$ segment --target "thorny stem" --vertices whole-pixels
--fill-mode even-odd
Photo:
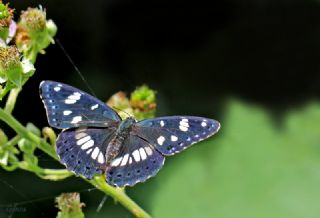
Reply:
[[[115,188],[107,184],[104,179],[100,176],[96,176],[94,179],[90,180],[84,179],[88,182],[93,185],[106,194],[111,196],[125,207],[132,213],[137,217],[144,218],[150,218],[151,216],[147,213],[133,201],[130,197],[125,194],[124,190],[119,188]],[[56,160],[59,160],[57,155],[53,147],[42,139],[31,132],[30,132],[19,122],[10,114],[4,110],[0,108],[0,120],[2,120],[10,126],[11,128],[15,130],[17,134],[21,137],[29,140],[37,144],[38,148],[40,149],[50,156]],[[47,174],[52,172],[47,170]],[[65,173],[62,170],[61,173]]]

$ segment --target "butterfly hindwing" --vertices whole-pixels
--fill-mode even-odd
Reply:
[[[170,116],[168,117],[161,117],[153,119],[149,119],[138,122],[134,127],[135,134],[139,135],[139,136],[152,144],[159,151],[164,155],[172,155],[181,151],[187,148],[191,145],[204,139],[205,139],[214,134],[219,130],[220,126],[219,122],[211,119],[199,117],[189,116]]]
[[[123,148],[117,157],[113,160],[109,166],[106,171],[106,181],[113,186],[117,186],[121,187],[126,186],[132,186],[139,182],[143,182],[149,178],[157,174],[163,165],[166,158],[161,154],[151,145],[146,141],[134,135],[130,135],[123,143]]]
[[[62,83],[50,81],[43,81],[40,85],[40,95],[42,99],[46,109],[49,124],[53,127],[61,129],[82,126],[101,127],[105,127],[108,123],[121,120],[117,113],[101,101],[94,97],[78,89],[68,85]]]
[[[61,162],[65,164],[67,168],[73,172],[78,175],[82,175],[88,179],[90,179],[96,174],[101,174],[104,172],[106,163],[105,156],[106,149],[110,141],[114,135],[115,128],[95,128],[90,127],[84,128],[68,129],[60,133],[57,140],[56,144],[57,152],[60,158]]]

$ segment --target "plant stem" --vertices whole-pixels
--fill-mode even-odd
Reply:
[[[20,123],[10,114],[0,108],[0,119],[4,121],[6,123],[13,129],[15,130],[17,134],[18,134],[23,138],[25,138],[37,144],[38,147],[50,156],[57,160],[59,160],[59,159],[53,147],[42,139],[31,132],[30,132]]]
[[[10,93],[7,100],[4,110],[8,113],[12,113],[13,110],[16,102],[17,97],[21,90],[21,88],[13,88],[10,92]]]
[[[17,135],[11,139],[3,145],[3,148],[12,147],[16,145],[19,141],[21,139],[20,135]]]
[[[113,187],[107,184],[104,179],[100,176],[95,178],[91,180],[84,179],[93,185],[106,194],[111,196],[125,207],[137,217],[144,218],[148,218],[152,217],[148,214],[140,207],[129,197],[125,193],[122,189]],[[10,114],[0,108],[0,120],[2,120],[6,123],[13,129],[23,138],[27,139],[37,144],[38,148],[40,149],[56,160],[60,160],[59,159],[54,149],[51,145],[47,143],[39,137],[34,134],[30,132]]]
[[[151,216],[136,204],[132,199],[127,196],[124,190],[124,189],[112,187],[105,182],[105,178],[102,176],[97,176],[93,178],[95,179],[89,180],[85,180],[90,183],[105,193],[106,193],[115,199],[119,202],[125,207],[133,214],[137,217],[144,218],[151,218]]]
[[[34,165],[30,166],[27,162],[23,161],[21,162],[19,162],[19,168],[24,170],[29,171],[34,173],[38,176],[43,179],[55,181],[62,180],[73,175],[74,174],[66,169],[44,169],[38,166]]]

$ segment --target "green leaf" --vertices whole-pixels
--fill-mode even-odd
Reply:
[[[17,66],[13,68],[8,70],[7,72],[7,76],[8,80],[10,80],[16,87],[20,87],[22,86],[23,78],[22,70],[21,66],[17,65]]]
[[[29,131],[38,136],[42,135],[41,134],[41,130],[32,123],[27,123],[26,127],[28,131]]]
[[[182,217],[189,218],[194,217],[237,218],[299,218],[303,217],[312,218],[319,217],[320,211],[319,203],[320,199],[320,191],[319,187],[320,181],[320,103],[311,104],[302,110],[289,112],[282,121],[283,125],[277,125],[268,113],[262,109],[251,105],[247,105],[234,101],[227,106],[225,119],[221,120],[222,127],[219,133],[210,139],[203,142],[169,160],[164,168],[157,177],[159,184],[153,195],[153,199],[150,199],[153,217]]]

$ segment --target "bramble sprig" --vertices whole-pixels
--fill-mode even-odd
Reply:
[[[52,20],[47,20],[45,11],[42,7],[36,8],[29,8],[21,13],[18,23],[13,20],[13,10],[0,1],[0,101],[6,98],[5,107],[0,109],[0,119],[16,132],[16,136],[9,140],[4,131],[0,129],[0,165],[4,170],[13,171],[16,169],[21,169],[32,172],[43,179],[55,181],[64,179],[74,175],[74,174],[66,169],[46,169],[39,166],[38,160],[34,150],[39,149],[54,159],[60,161],[55,150],[56,134],[50,127],[46,127],[41,130],[31,123],[24,126],[12,115],[17,98],[23,86],[34,73],[35,69],[34,64],[39,53],[44,54],[44,49],[55,41],[53,39],[58,29]],[[154,116],[156,106],[155,99],[155,92],[150,89],[146,86],[142,86],[132,93],[129,100],[124,94],[117,93],[108,101],[111,105],[136,116],[139,119],[149,118]],[[133,214],[137,217],[151,217],[146,212],[127,196],[124,189],[112,187],[105,182],[104,175],[100,175],[91,180],[80,177],[114,199],[125,207]],[[75,212],[81,214],[81,207],[80,198],[76,195],[72,195],[69,199],[72,204],[80,206]],[[56,199],[62,214],[57,215],[61,217],[66,208],[62,200],[69,195],[64,195]]]
[[[126,93],[121,91],[116,93],[107,101],[107,105],[118,110],[119,114],[123,119],[130,115],[135,117],[136,119],[140,120],[149,118],[153,118],[155,116],[156,108],[156,92],[145,85],[138,87],[130,94],[130,99],[127,97]]]
[[[57,218],[84,218],[84,215],[82,211],[82,207],[86,206],[85,205],[84,203],[81,203],[79,193],[64,193],[62,194],[56,198],[57,207],[58,207],[60,211],[58,213]]]

